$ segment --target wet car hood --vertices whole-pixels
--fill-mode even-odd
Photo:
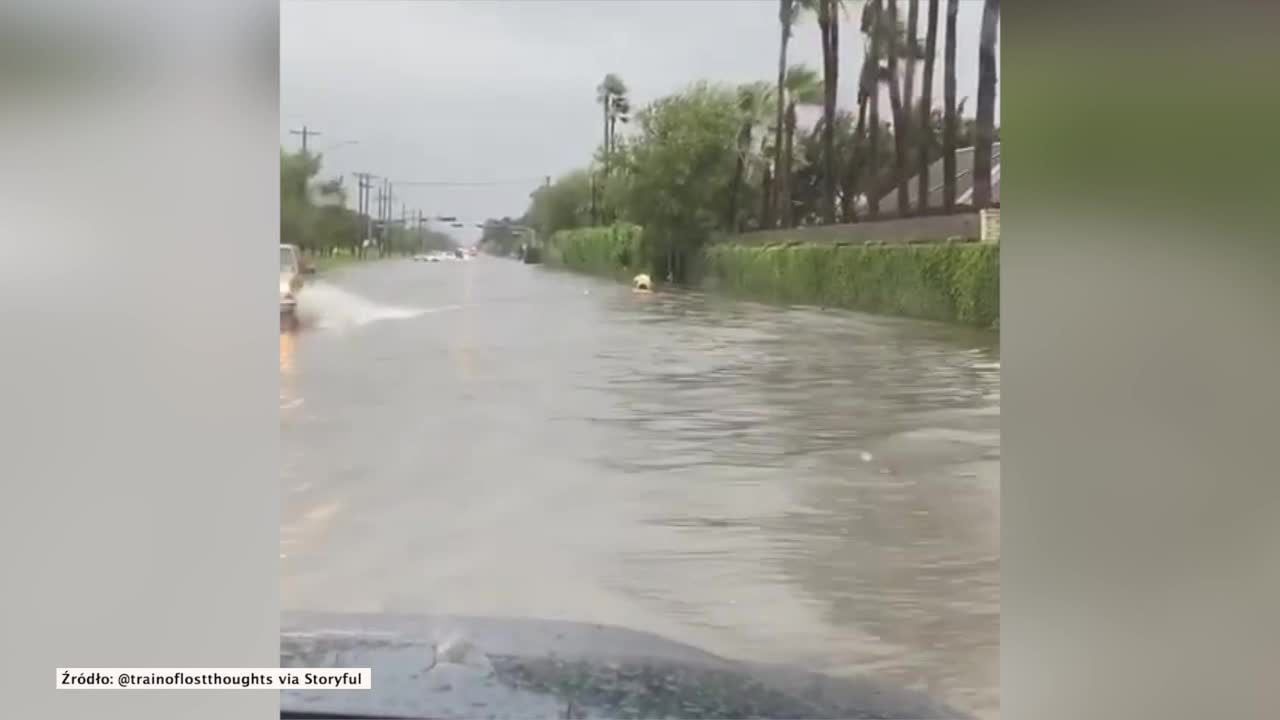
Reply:
[[[285,612],[281,621],[281,667],[370,667],[373,690],[281,691],[281,717],[494,718],[962,718],[969,717],[919,694],[866,678],[834,678],[792,667],[730,660],[653,635],[604,625],[544,620],[453,616],[358,615]]]

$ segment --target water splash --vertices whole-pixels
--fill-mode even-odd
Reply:
[[[300,295],[297,311],[300,322],[306,327],[325,329],[343,329],[362,326],[376,321],[409,319],[431,313],[460,309],[459,304],[432,308],[416,308],[382,305],[333,285],[320,281],[308,285]]]

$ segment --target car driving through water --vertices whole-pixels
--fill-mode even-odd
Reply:
[[[280,267],[279,286],[280,312],[282,319],[287,317],[291,318],[296,311],[298,295],[304,285],[302,264],[299,250],[296,246],[287,244],[280,244]]]

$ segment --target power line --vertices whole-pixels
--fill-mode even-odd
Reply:
[[[544,182],[544,177],[533,178],[501,180],[460,181],[438,180],[422,180],[416,181],[396,180],[394,184],[402,186],[444,186],[467,187],[483,187],[503,185],[526,185]]]

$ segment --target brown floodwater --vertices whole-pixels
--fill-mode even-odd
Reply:
[[[999,717],[1000,375],[998,335],[961,327],[842,311],[768,306],[690,292],[634,293],[624,285],[483,256],[468,262],[390,261],[347,269],[312,281],[301,295],[300,328],[281,334],[281,595],[286,610],[500,615],[601,622],[654,632],[725,656],[802,665],[838,675],[873,673],[922,690],[985,719]]]

